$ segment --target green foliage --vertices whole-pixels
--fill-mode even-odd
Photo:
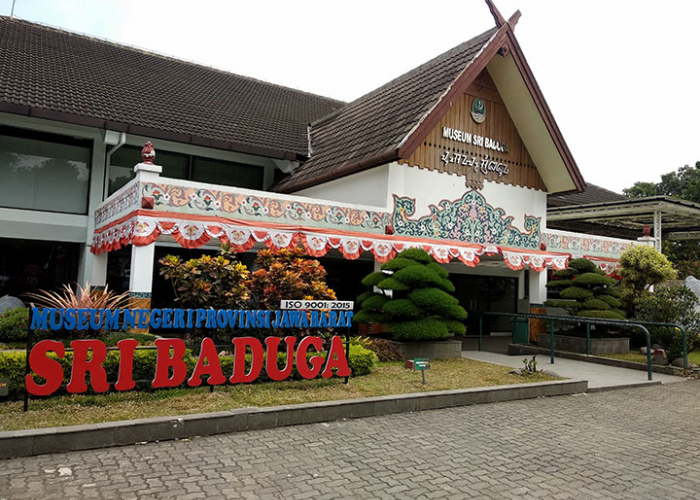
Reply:
[[[575,310],[581,308],[581,303],[575,300],[552,299],[544,302],[545,307],[558,308],[563,308],[569,310]]]
[[[436,274],[442,279],[444,280],[448,280],[449,278],[449,274],[445,269],[435,262],[431,262],[425,266]]]
[[[410,259],[419,263],[424,264],[428,264],[433,263],[433,260],[427,252],[421,249],[413,248],[404,250],[397,255],[397,258],[401,258]]]
[[[695,310],[699,304],[698,299],[690,289],[682,285],[677,285],[668,287],[658,287],[655,293],[643,295],[637,305],[635,318],[641,321],[647,321],[667,323],[680,323],[686,330],[688,341],[688,352],[700,348],[700,314]],[[652,338],[652,342],[661,344],[667,349],[669,358],[674,359],[682,355],[682,334],[677,330],[658,327],[649,327]]]
[[[419,249],[407,249],[383,265],[382,269],[395,271],[391,276],[386,276],[376,284],[379,289],[392,291],[392,298],[381,304],[375,299],[364,298],[360,303],[360,310],[354,317],[357,323],[373,322],[382,323],[394,339],[415,341],[445,338],[451,333],[462,334],[467,330],[461,322],[467,317],[466,311],[458,305],[458,300],[448,293],[454,291],[454,285],[448,280],[449,274],[442,267],[435,263],[426,251]],[[374,281],[371,274],[362,281],[367,286],[371,286]]]
[[[444,315],[448,314],[452,306],[458,304],[457,299],[443,291],[435,288],[422,288],[410,292],[408,296],[409,300],[414,303],[417,307],[431,315]]]
[[[26,341],[28,330],[28,323],[29,309],[21,307],[19,308],[11,309],[6,311],[0,315],[0,342],[11,342]]]
[[[590,298],[583,301],[581,305],[581,309],[588,310],[606,310],[610,309],[610,305],[604,301],[596,298]]]
[[[564,278],[569,279],[579,274],[579,271],[576,269],[570,267],[565,269],[555,271],[552,275],[555,277],[560,278]]]
[[[571,286],[573,283],[573,281],[569,279],[558,279],[560,280],[555,280],[549,281],[546,285],[547,288],[565,288]]]
[[[613,278],[607,277],[603,272],[603,276],[597,273],[587,272],[580,275],[573,281],[576,286],[602,286],[606,285],[611,286],[617,283]]]
[[[18,399],[23,396],[24,386],[24,379],[26,359],[26,355],[25,351],[0,351],[0,378],[5,378],[9,379],[9,399]]]
[[[624,320],[625,318],[623,311],[613,310],[580,310],[573,313],[574,316],[581,317],[586,317],[598,319],[603,319]]]
[[[443,319],[442,322],[450,333],[456,335],[466,335],[466,328],[463,322],[455,320],[447,319]]]
[[[104,342],[109,347],[115,347],[119,341],[125,339],[132,339],[137,340],[138,344],[142,346],[153,346],[155,341],[159,337],[155,335],[146,333],[111,332],[109,332],[103,338],[99,339]]]
[[[355,377],[369,375],[372,371],[375,362],[376,356],[374,352],[361,346],[352,346],[350,350],[349,358],[348,360],[351,371],[351,376]]]
[[[648,286],[675,279],[677,275],[671,264],[666,257],[653,247],[638,245],[633,245],[623,252],[619,261],[621,267],[620,274],[623,278],[623,283],[639,291],[643,290]]]
[[[419,265],[415,265],[400,270],[394,273],[392,277],[396,280],[409,286],[412,288],[421,288],[429,286],[440,286],[442,279],[433,271],[426,266]]]
[[[629,317],[636,316],[636,306],[644,294],[645,289],[652,285],[676,278],[677,273],[665,256],[652,247],[640,245],[633,245],[622,253],[619,260],[620,266],[620,274],[623,278],[623,285],[627,290],[622,302]]]
[[[587,289],[573,286],[571,286],[561,291],[560,295],[562,299],[580,300],[584,300],[590,298],[594,296],[593,292]]]
[[[441,320],[430,318],[421,318],[416,320],[391,322],[386,324],[388,331],[392,333],[394,339],[401,341],[414,341],[437,340],[445,338],[449,335],[446,325]]]
[[[234,256],[228,244],[221,247],[219,255],[215,256],[205,255],[185,261],[174,255],[168,255],[160,260],[160,275],[171,282],[177,295],[175,300],[184,306],[195,308],[236,309],[243,308],[250,296],[245,282],[249,277],[249,272],[246,266],[236,261]]]
[[[398,292],[407,291],[411,289],[410,285],[400,282],[392,277],[387,277],[379,282],[376,286],[381,289],[386,290],[390,290]]]
[[[395,317],[418,317],[421,315],[421,311],[414,303],[407,299],[394,299],[384,305],[384,312],[389,315]]]
[[[357,297],[356,301],[358,304],[358,306],[361,305],[364,301],[373,296],[376,295],[373,291],[368,291],[361,294]]]
[[[610,296],[619,299],[623,296],[618,285],[613,287],[597,288],[593,290],[596,296]]]
[[[381,281],[385,279],[388,275],[383,273],[380,271],[375,271],[365,277],[361,281],[362,284],[369,287],[373,286],[377,286]]]
[[[595,264],[589,260],[584,258],[580,258],[576,259],[569,260],[568,267],[576,270],[580,273],[594,272],[596,268]]]
[[[388,296],[378,294],[374,294],[373,296],[365,300],[362,307],[367,310],[372,311],[381,311],[384,305],[390,300]]]
[[[619,300],[611,295],[598,295],[597,298],[598,299],[604,302],[609,306],[612,308],[617,309],[621,308],[622,304],[621,304],[620,300]]]
[[[385,263],[381,265],[381,270],[397,271],[405,268],[411,266],[419,265],[419,263],[415,261],[410,259],[402,258],[396,257],[398,258],[391,259]]]

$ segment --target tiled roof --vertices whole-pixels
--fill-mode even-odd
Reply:
[[[454,48],[366,95],[352,102],[335,113],[312,124],[311,133],[312,154],[310,159],[297,168],[290,176],[283,179],[275,185],[274,190],[286,192],[294,191],[332,177],[340,177],[358,170],[396,159],[399,146],[438,102],[440,98],[461,73],[475,58],[498,30],[494,28]]]
[[[557,195],[548,195],[547,207],[556,207],[582,205],[626,200],[630,199],[626,196],[586,182],[586,187],[584,191],[576,193]]]
[[[344,106],[342,102],[152,53],[20,20],[0,16],[0,110],[79,123],[160,138],[246,152],[289,158],[306,157],[308,152],[307,124]]]

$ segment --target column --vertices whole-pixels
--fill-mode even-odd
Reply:
[[[547,298],[546,294],[547,270],[539,272],[531,270],[525,271],[529,273],[529,299],[530,303],[529,312],[535,314],[546,314],[546,310],[544,306],[544,302]],[[536,343],[538,334],[546,332],[546,320],[542,319],[529,319],[529,340]]]
[[[654,213],[654,226],[653,224],[654,244],[655,247],[660,253],[662,250],[661,246],[662,242],[662,216],[660,210],[656,210]]]
[[[155,253],[155,243],[145,246],[131,246],[131,258],[129,284],[130,308],[150,309],[151,303],[153,274]],[[130,333],[148,333],[148,328],[142,330],[134,329]]]

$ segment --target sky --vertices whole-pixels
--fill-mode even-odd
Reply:
[[[14,16],[157,52],[282,85],[346,101],[352,100],[495,25],[484,0],[354,0],[345,2],[326,0],[263,1],[211,0],[16,0]],[[659,182],[660,175],[700,160],[700,137],[695,126],[700,116],[700,101],[698,97],[700,40],[696,24],[700,16],[700,2],[693,0],[638,1],[626,0],[496,0],[496,5],[506,19],[519,9],[522,14],[514,32],[564,137],[586,181],[618,192],[638,181]],[[0,0],[0,15],[9,15],[13,0]]]

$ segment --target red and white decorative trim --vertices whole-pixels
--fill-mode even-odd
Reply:
[[[526,264],[530,269],[540,272],[549,266],[555,269],[564,269],[570,256],[566,254],[555,254],[541,251],[499,247],[495,245],[461,244],[366,233],[347,234],[327,233],[325,229],[283,226],[279,227],[250,226],[231,220],[186,220],[135,213],[128,217],[97,230],[94,235],[91,250],[95,254],[116,250],[128,244],[143,246],[152,244],[162,235],[169,235],[181,246],[189,249],[198,248],[214,238],[224,243],[229,243],[235,252],[243,252],[250,249],[257,243],[262,243],[273,251],[301,245],[310,256],[321,257],[333,249],[340,251],[345,258],[351,260],[358,259],[363,251],[371,252],[378,262],[386,262],[402,250],[409,248],[423,248],[438,262],[447,263],[455,259],[470,267],[479,265],[481,255],[502,255],[507,266],[514,270],[522,270]]]

